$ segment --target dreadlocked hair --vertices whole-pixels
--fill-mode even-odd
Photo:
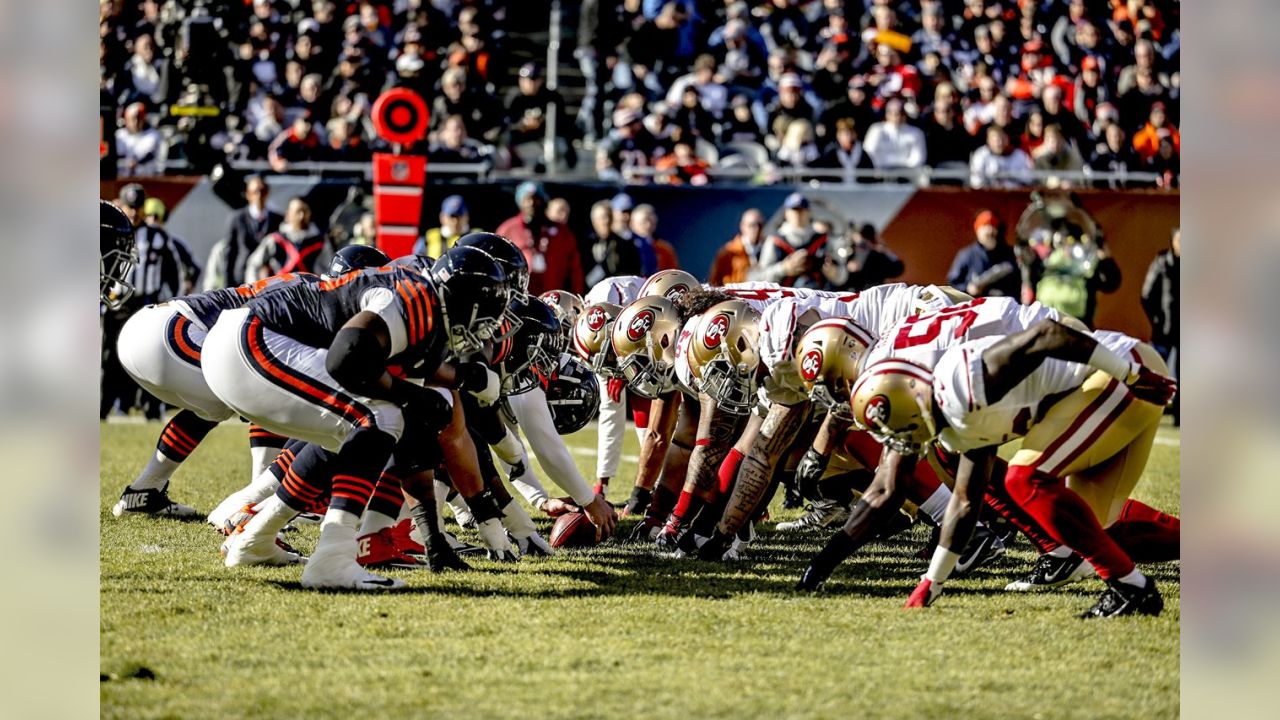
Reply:
[[[688,319],[702,314],[714,306],[724,302],[736,299],[722,290],[711,288],[695,288],[686,292],[678,299],[673,304],[680,315],[682,323]]]

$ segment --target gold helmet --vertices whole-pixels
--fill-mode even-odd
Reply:
[[[559,321],[566,338],[571,338],[574,325],[584,308],[585,304],[580,296],[574,293],[563,290],[553,290],[542,293],[539,298],[549,305]]]
[[[851,320],[840,318],[829,318],[813,325],[801,337],[794,354],[801,381],[813,401],[835,417],[847,421],[852,420],[849,398],[858,374],[857,369],[861,358],[873,341],[871,335],[859,325]]]
[[[884,445],[903,454],[921,455],[937,434],[933,413],[932,372],[915,362],[894,358],[873,363],[865,369],[853,387],[850,404],[855,425],[869,432]]]
[[[660,296],[674,302],[690,290],[701,287],[701,283],[689,273],[681,270],[672,269],[660,271],[651,276],[642,286],[637,297],[642,298],[653,296]]]
[[[579,316],[572,333],[572,347],[577,356],[587,363],[597,375],[608,377],[618,377],[617,359],[612,347],[611,336],[614,323],[622,309],[619,305],[605,302],[588,305]]]
[[[713,306],[701,315],[693,326],[693,334],[688,343],[688,358],[690,370],[702,391],[714,398],[719,408],[728,413],[741,415],[749,412],[756,403],[756,384],[759,362],[759,312],[742,300],[730,300]]]
[[[677,343],[681,327],[680,317],[671,301],[659,296],[640,298],[624,308],[613,325],[612,346],[617,358],[618,368],[630,389],[643,397],[653,399],[674,389],[674,367]]]

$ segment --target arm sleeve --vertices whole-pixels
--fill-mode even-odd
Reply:
[[[509,398],[513,412],[529,444],[537,456],[539,464],[550,479],[566,492],[580,505],[589,504],[596,496],[591,486],[582,475],[563,440],[556,432],[544,392],[536,388],[531,391]]]
[[[511,477],[512,465],[499,454],[499,462],[510,479],[511,483],[526,501],[526,502],[537,509],[549,496],[532,465],[527,450],[522,443],[519,448],[520,454],[519,461],[524,465],[525,473],[515,477]],[[508,431],[514,435],[516,431],[511,419],[507,417]]]
[[[626,400],[615,403],[605,391],[601,396],[600,404],[598,434],[597,477],[616,477],[620,462],[626,427]]]

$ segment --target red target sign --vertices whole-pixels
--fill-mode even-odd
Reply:
[[[429,124],[430,115],[426,102],[420,95],[406,88],[393,88],[379,96],[373,104],[371,116],[378,135],[388,142],[406,145],[412,144],[426,137]]]

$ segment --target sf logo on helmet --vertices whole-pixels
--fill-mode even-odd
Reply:
[[[587,317],[587,325],[590,330],[597,331],[606,323],[606,315],[603,309],[599,307],[593,307]]]
[[[801,360],[800,367],[801,376],[807,381],[811,382],[815,381],[823,364],[824,357],[820,349],[814,348],[805,353]]]
[[[689,291],[688,285],[683,283],[677,283],[668,289],[664,296],[667,299],[673,302],[677,301],[685,294]]]
[[[863,419],[865,426],[873,428],[882,426],[889,420],[890,410],[890,404],[888,398],[883,395],[876,395],[868,400],[863,412]]]
[[[730,321],[727,314],[721,313],[716,316],[709,321],[704,332],[703,343],[709,349],[715,349],[722,343],[729,329]]]
[[[649,331],[655,318],[655,313],[651,310],[645,309],[636,314],[629,325],[627,331],[627,337],[633,341],[638,341],[646,335]]]

